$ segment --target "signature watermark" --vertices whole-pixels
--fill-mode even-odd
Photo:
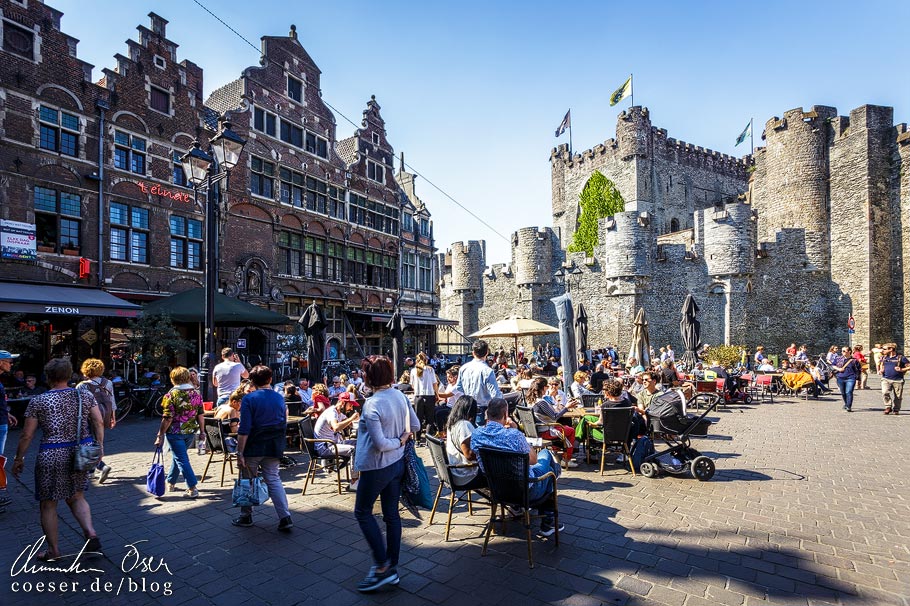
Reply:
[[[69,593],[84,592],[117,594],[126,593],[142,593],[165,596],[173,595],[173,582],[166,579],[174,574],[163,557],[141,553],[140,546],[146,539],[125,544],[126,552],[119,563],[119,572],[123,575],[117,580],[105,580],[102,576],[108,572],[97,567],[97,559],[102,553],[87,551],[89,540],[84,544],[78,553],[49,560],[42,558],[42,550],[47,539],[43,536],[32,544],[26,545],[10,567],[10,576],[13,580],[10,586],[13,593]],[[82,575],[92,578],[57,580],[33,579],[31,575],[43,575],[47,574]],[[158,575],[158,578],[148,578],[144,575]],[[160,580],[161,575],[165,575],[165,580]]]

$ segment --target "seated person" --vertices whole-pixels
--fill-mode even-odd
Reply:
[[[222,421],[222,426],[226,433],[236,434],[239,427],[241,402],[243,398],[248,392],[245,386],[241,385],[231,393],[228,399],[225,403],[220,405],[215,409],[214,418]],[[224,446],[229,453],[236,452],[237,444],[236,438],[231,436],[224,436]]]
[[[517,387],[521,389],[526,390],[530,388],[533,379],[533,375],[531,367],[521,369],[518,375],[518,379],[516,383]]]
[[[809,371],[820,393],[829,393],[832,391],[827,385],[824,379],[824,375],[816,362],[809,362]]]
[[[471,448],[471,439],[475,430],[474,421],[477,415],[477,404],[473,397],[463,395],[458,398],[449,415],[445,427],[446,437],[445,444],[449,465],[476,465],[468,467],[451,468],[455,488],[461,490],[472,490],[487,487],[486,477],[480,473],[476,454]]]
[[[25,377],[25,386],[20,391],[19,397],[32,397],[44,393],[48,390],[44,387],[37,385],[37,376],[30,374]]]
[[[334,376],[332,380],[332,384],[328,388],[328,394],[327,394],[330,399],[335,398],[345,391],[346,389],[341,380],[340,376]]]
[[[627,366],[629,374],[636,375],[645,372],[645,368],[638,361],[636,357],[632,357],[628,360],[628,364]]]
[[[556,406],[560,407],[566,404],[568,400],[566,393],[561,389],[562,383],[559,377],[550,377],[547,381],[547,391],[546,395],[550,396],[554,401]]]
[[[604,383],[603,390],[604,398],[602,406],[596,415],[587,415],[580,420],[576,426],[576,435],[582,440],[589,430],[595,441],[603,442],[603,408],[615,408],[634,407],[635,411],[630,428],[628,440],[629,445],[637,437],[647,432],[647,425],[645,412],[630,394],[623,389],[623,383],[619,380],[609,380]],[[618,455],[617,462],[623,462],[622,455]]]
[[[548,386],[547,379],[537,378],[532,383],[527,396],[527,400],[531,407],[536,420],[547,425],[542,427],[543,431],[539,433],[540,437],[549,440],[559,440],[564,446],[563,466],[567,468],[574,468],[579,466],[572,458],[576,444],[574,427],[558,424],[558,419],[568,411],[578,406],[578,401],[574,399],[565,404],[558,403],[550,396],[545,393]]]
[[[660,393],[661,389],[660,382],[660,377],[658,373],[654,371],[649,371],[641,374],[641,378],[643,387],[636,395],[639,407],[646,411],[654,396]]]
[[[407,370],[405,370],[400,377],[397,384],[393,384],[393,388],[406,393],[412,391],[410,380],[410,372]]]
[[[588,373],[580,370],[573,374],[573,382],[569,388],[569,392],[573,398],[581,399],[582,395],[591,395],[595,394],[584,386],[588,379]]]
[[[306,410],[313,405],[313,391],[310,387],[308,378],[300,378],[299,385],[298,394],[301,398],[302,404],[302,410]]]
[[[302,406],[302,400],[298,392],[297,387],[293,385],[293,381],[289,384],[285,385],[283,396],[290,415],[297,416],[300,414]]]
[[[776,370],[767,357],[757,366],[756,370],[759,372],[769,372],[767,373],[773,372]]]
[[[603,383],[611,377],[609,370],[609,358],[600,361],[594,373],[590,377],[590,388],[593,393],[601,393],[603,389]]]
[[[315,418],[321,415],[325,410],[331,406],[331,402],[328,393],[328,389],[324,384],[320,383],[313,386],[312,390],[313,394],[313,406],[309,408],[306,412]]]
[[[676,370],[669,359],[666,359],[660,363],[660,378],[661,384],[665,387],[670,387],[678,385],[679,381]]]
[[[356,369],[351,371],[350,378],[350,383],[359,388],[363,384],[363,380],[360,376],[360,371]]]
[[[348,392],[344,392],[339,395],[337,403],[321,413],[315,424],[314,431],[317,440],[330,440],[335,446],[325,443],[317,443],[315,446],[318,456],[327,458],[335,456],[336,448],[339,456],[349,461],[353,458],[356,444],[356,439],[345,440],[343,432],[359,420],[359,412],[350,413],[353,409],[353,399]],[[351,469],[351,476],[352,480],[348,488],[351,492],[357,489],[359,475],[356,469]]]
[[[503,398],[494,398],[489,402],[486,414],[487,423],[475,429],[472,436],[470,445],[471,451],[478,452],[480,448],[486,447],[518,453],[527,454],[529,458],[529,479],[540,477],[551,471],[558,477],[561,471],[552,452],[544,448],[539,452],[530,448],[524,435],[518,430],[516,425],[508,416],[508,404]],[[533,502],[541,500],[554,492],[553,480],[549,478],[547,480],[529,484],[529,500]],[[555,531],[555,520],[552,512],[543,506],[538,512],[544,516],[540,528],[540,535],[551,536]],[[560,524],[559,530],[563,531],[564,525]],[[482,470],[482,460],[479,461]]]

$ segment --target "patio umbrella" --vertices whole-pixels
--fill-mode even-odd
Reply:
[[[685,350],[680,360],[684,365],[687,370],[691,370],[698,362],[698,357],[696,351],[700,338],[700,323],[696,318],[699,308],[693,296],[687,295],[681,310],[682,316],[680,323],[680,327],[682,342]]]
[[[285,315],[215,292],[215,311],[214,324],[220,326],[247,327],[253,325],[280,325],[292,323]],[[146,304],[143,308],[143,313],[147,315],[166,314],[175,322],[186,323],[204,323],[204,290],[200,288],[193,288],[186,291]]]
[[[467,336],[471,338],[514,337],[515,348],[516,353],[518,350],[518,338],[524,336],[530,336],[559,333],[559,329],[553,327],[533,320],[517,316],[512,316],[494,323],[478,331]]]
[[[650,364],[650,347],[647,323],[644,308],[640,308],[635,318],[633,328],[631,345],[628,358],[637,358],[639,364],[647,369]]]
[[[321,368],[325,351],[327,322],[322,309],[314,302],[306,308],[298,321],[303,327],[304,333],[307,337],[307,369],[310,380],[313,384],[322,382],[322,372]]]
[[[577,369],[576,348],[574,324],[574,316],[571,296],[567,293],[551,299],[556,309],[559,326],[561,357],[561,363],[563,370],[563,385],[566,390],[573,380],[574,373]]]
[[[583,303],[579,303],[577,309],[577,314],[575,320],[575,324],[576,336],[578,344],[578,350],[584,352],[587,360],[588,340],[588,317]]]
[[[404,330],[407,325],[400,312],[400,309],[397,305],[393,314],[387,325],[392,339],[393,366],[396,381],[403,371],[404,360],[403,349],[403,340]]]

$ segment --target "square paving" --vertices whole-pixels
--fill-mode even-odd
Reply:
[[[666,476],[650,480],[610,465],[602,478],[593,463],[565,473],[559,482],[560,519],[567,525],[555,550],[552,538],[534,540],[535,569],[528,569],[522,527],[514,521],[491,539],[488,555],[482,558],[480,533],[490,510],[478,507],[471,518],[463,505],[456,509],[450,541],[444,542],[445,504],[431,526],[405,511],[400,587],[372,595],[359,595],[354,588],[370,565],[367,548],[353,517],[353,493],[337,494],[333,478],[321,474],[302,496],[306,457],[290,451],[299,464],[282,472],[296,525],[289,536],[276,532],[277,520],[271,503],[256,509],[254,529],[231,526],[230,481],[219,487],[220,464],[200,486],[200,499],[188,501],[178,491],[156,500],[145,493],[145,481],[158,421],[133,416],[110,433],[105,444],[113,471],[106,485],[93,485],[87,495],[106,557],[82,562],[103,572],[29,573],[14,564],[21,551],[41,537],[37,506],[30,495],[36,438],[20,482],[9,476],[13,502],[1,516],[0,561],[10,573],[0,584],[0,604],[40,604],[50,599],[35,587],[39,581],[78,581],[79,587],[53,591],[55,603],[74,605],[95,603],[178,604],[436,604],[687,605],[733,605],[910,604],[910,415],[885,416],[878,389],[858,391],[853,414],[844,411],[838,396],[809,401],[791,398],[718,410],[709,437],[694,440],[694,446],[717,461],[717,475],[709,482]],[[81,548],[79,529],[67,508],[60,503],[61,549],[70,554]],[[208,457],[192,454],[190,459],[199,475]],[[20,432],[12,431],[6,453],[11,457]]]

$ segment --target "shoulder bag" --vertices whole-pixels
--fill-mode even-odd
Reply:
[[[260,476],[251,479],[243,477],[243,468],[241,468],[235,481],[232,493],[232,506],[237,507],[251,507],[257,505],[261,505],[268,501],[269,497],[268,488]],[[246,468],[249,476],[250,468]]]
[[[402,496],[406,502],[416,507],[421,507],[425,509],[432,509],[433,499],[430,487],[429,478],[422,460],[417,456],[414,438],[407,440],[404,449],[405,473],[402,484]],[[411,408],[409,402],[406,406],[406,419],[405,424],[406,432],[410,432],[410,418]]]
[[[93,470],[101,460],[102,450],[100,446],[93,442],[82,444],[82,393],[80,389],[75,390],[78,400],[78,410],[76,440],[77,449],[74,456],[73,465],[75,471],[84,472]]]
[[[147,474],[147,492],[156,497],[161,497],[165,491],[165,473],[163,465],[161,462],[162,452],[161,447],[157,447],[153,456],[153,460]]]

